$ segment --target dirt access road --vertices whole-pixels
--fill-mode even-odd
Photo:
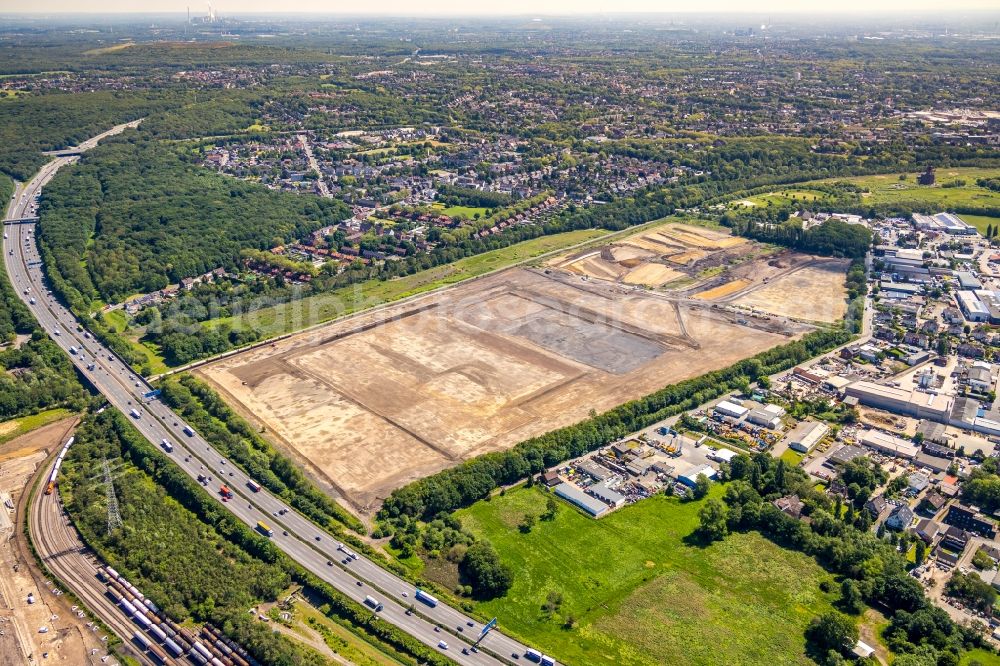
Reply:
[[[54,585],[38,569],[25,541],[23,528],[25,506],[30,482],[38,469],[65,441],[78,421],[76,416],[50,424],[14,439],[0,447],[0,505],[0,549],[0,666],[31,664],[97,665],[106,653],[99,634],[87,626],[87,620],[76,615],[65,597],[54,593]],[[28,594],[33,594],[34,603],[28,604]],[[38,632],[43,626],[47,632]]]

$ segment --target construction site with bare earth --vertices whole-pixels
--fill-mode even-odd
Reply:
[[[672,223],[649,228],[609,245],[581,250],[534,267],[515,268],[375,311],[358,315],[209,364],[196,371],[334,494],[362,514],[372,513],[393,489],[474,456],[501,449],[682,380],[716,369],[803,335],[819,323],[835,322],[845,312],[845,262],[779,250],[705,227]]]

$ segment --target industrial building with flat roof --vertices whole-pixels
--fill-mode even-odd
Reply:
[[[914,459],[919,451],[919,448],[911,442],[894,436],[879,430],[868,430],[863,433],[860,439],[861,444],[868,447],[889,455],[910,460]]]
[[[845,389],[845,396],[855,396],[861,404],[893,412],[898,414],[937,421],[945,424],[949,421],[954,399],[950,396],[922,391],[893,387],[862,380],[854,383]]]
[[[844,465],[856,458],[866,456],[865,450],[859,447],[852,445],[844,445],[829,455],[827,462],[830,465]]]
[[[976,229],[962,220],[957,216],[951,213],[942,212],[934,215],[913,214],[913,219],[917,229],[931,231],[936,231],[954,235],[972,235],[977,233]]]
[[[568,483],[563,482],[554,488],[554,492],[560,497],[568,501],[582,509],[594,517],[599,517],[611,510],[610,506],[598,499],[587,494],[578,488]]]
[[[981,301],[974,291],[968,290],[961,290],[955,292],[956,301],[960,309],[967,320],[971,322],[987,322],[990,317],[989,311],[985,304]]]
[[[717,478],[717,472],[711,465],[703,464],[695,467],[678,477],[678,481],[685,485],[694,488],[697,484],[697,476],[703,475],[710,480]]]
[[[829,429],[825,424],[817,422],[807,422],[805,421],[798,424],[794,430],[787,437],[789,448],[802,453],[808,453],[825,435]]]
[[[750,411],[747,408],[729,401],[724,400],[716,405],[713,410],[723,415],[738,419],[742,418]]]

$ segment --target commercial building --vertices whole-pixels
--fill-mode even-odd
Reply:
[[[954,401],[952,397],[935,393],[888,386],[868,381],[858,381],[845,388],[845,395],[856,397],[861,404],[893,412],[902,415],[931,420],[943,423],[948,423]]]
[[[775,430],[780,429],[781,421],[780,417],[764,409],[752,409],[748,414],[746,420],[752,424]]]
[[[599,517],[611,510],[610,507],[600,500],[585,493],[581,490],[568,483],[562,483],[554,488],[555,494],[564,499],[579,507],[594,517]]]
[[[914,459],[919,451],[919,448],[911,442],[894,436],[879,430],[868,430],[863,433],[860,439],[861,444],[885,454],[910,460]]]
[[[994,537],[996,533],[996,527],[993,522],[978,512],[975,507],[969,507],[958,504],[954,504],[949,509],[943,521],[949,525],[990,538]]]
[[[827,460],[827,464],[833,466],[838,466],[846,464],[858,457],[862,457],[867,455],[865,450],[859,447],[851,445],[844,445],[832,453]]]
[[[982,288],[982,284],[970,271],[956,271],[955,276],[959,283],[960,287],[964,290],[976,290]]]
[[[750,410],[733,402],[727,401],[722,401],[715,406],[714,411],[722,415],[738,419],[740,419],[747,415]]]
[[[707,479],[712,480],[717,477],[717,471],[711,466],[706,464],[697,466],[678,477],[679,482],[689,487],[695,487],[697,484],[697,479],[699,475],[704,475]]]
[[[970,322],[985,322],[989,321],[989,311],[973,290],[960,290],[955,293],[956,302],[966,319]]]
[[[829,429],[825,424],[817,422],[804,422],[798,424],[794,430],[787,436],[788,446],[793,450],[804,453],[808,453],[825,435]]]
[[[607,480],[587,488],[586,492],[594,497],[611,506],[617,508],[625,504],[626,498],[621,494],[609,487]]]
[[[989,323],[994,324],[1000,323],[1000,295],[995,291],[980,288],[974,290],[974,293],[988,313]]]
[[[933,215],[913,214],[913,219],[917,229],[928,231],[934,231],[951,235],[973,235],[978,232],[974,227],[966,223],[957,216],[951,213],[944,212]]]

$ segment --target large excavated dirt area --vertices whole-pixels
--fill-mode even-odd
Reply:
[[[607,281],[533,269],[513,269],[442,292],[345,320],[210,364],[197,371],[313,473],[362,513],[372,511],[393,488],[485,452],[507,448],[527,438],[584,419],[591,409],[601,411],[674,382],[724,366],[800,335],[809,328],[783,320],[746,322],[740,315],[697,303],[677,303],[658,294]]]

